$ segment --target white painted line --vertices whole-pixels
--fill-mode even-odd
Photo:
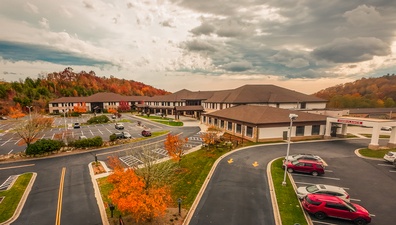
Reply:
[[[51,138],[53,140],[55,136],[55,134],[54,132]]]
[[[102,134],[104,133],[102,131],[98,129],[98,131]]]
[[[11,154],[12,151],[13,153],[13,149],[9,151],[8,154]]]
[[[113,133],[113,132],[106,128],[106,129],[109,133]]]
[[[314,222],[316,225],[316,223],[319,224],[332,225],[336,225],[338,224],[329,223],[321,221],[313,220],[311,221]]]
[[[17,145],[18,143],[19,142],[23,139],[21,138],[19,139],[13,144]]]
[[[92,136],[94,136],[93,132],[91,131],[93,130],[89,130]]]
[[[394,173],[396,172],[396,170],[389,170],[389,172]]]
[[[325,179],[336,180],[340,180],[340,178],[327,177],[319,176],[314,176],[310,175],[300,174],[293,173],[293,176],[298,176],[309,177],[316,178]]]
[[[376,165],[388,167],[393,167],[393,165],[389,164],[378,164]]]
[[[331,170],[325,170],[325,172],[334,172]]]
[[[370,214],[371,217],[375,217],[375,215],[374,214]]]
[[[43,134],[43,136],[39,139],[43,139],[45,136],[45,134]]]
[[[352,201],[356,201],[360,202],[362,200],[358,199],[351,199],[353,198],[349,199]]]
[[[12,139],[13,138],[9,139],[2,144],[1,146],[5,146],[4,145],[12,140]]]

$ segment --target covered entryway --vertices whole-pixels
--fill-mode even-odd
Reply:
[[[379,149],[379,137],[381,128],[386,127],[392,127],[391,131],[389,141],[387,145],[388,147],[392,148],[396,147],[396,121],[392,120],[379,119],[369,118],[343,117],[338,117],[336,118],[332,117],[328,117],[327,120],[326,125],[325,138],[331,138],[333,132],[334,134],[334,127],[342,126],[336,131],[336,135],[344,137],[347,135],[347,131],[348,125],[351,125],[365,127],[372,127],[371,141],[368,148],[373,149]]]

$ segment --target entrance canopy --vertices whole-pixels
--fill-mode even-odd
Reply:
[[[387,146],[392,148],[396,147],[396,121],[392,120],[380,119],[368,118],[346,117],[327,117],[325,137],[330,138],[331,136],[331,132],[335,130],[331,128],[336,126],[341,123],[341,131],[340,133],[336,131],[339,134],[346,136],[347,130],[348,125],[351,125],[365,127],[372,127],[371,141],[368,148],[373,149],[378,149],[379,147],[378,140],[379,142],[379,136],[381,128],[391,128],[390,138]]]

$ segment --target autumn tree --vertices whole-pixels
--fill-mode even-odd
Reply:
[[[206,132],[203,132],[201,135],[201,139],[202,137],[203,141],[208,147],[209,149],[209,145],[213,145],[217,142],[219,141],[220,137],[223,133],[221,129],[215,126],[212,125],[208,127]]]
[[[11,107],[10,106],[9,117],[16,119],[20,118],[25,116],[25,115],[22,111],[21,107],[19,103],[18,102],[15,106]]]
[[[185,151],[185,149],[184,145],[188,142],[188,138],[183,138],[177,135],[168,134],[166,139],[164,143],[164,146],[167,151],[169,156],[174,160],[178,162],[180,162]]]
[[[85,113],[87,111],[87,107],[85,102],[81,103],[79,103],[75,106],[74,107],[74,112],[81,113]]]
[[[15,131],[28,146],[36,140],[37,140],[38,135],[45,129],[51,127],[52,124],[54,119],[53,118],[45,117],[41,115],[36,113],[32,113],[31,116],[28,120],[22,121],[15,127]]]
[[[165,186],[152,186],[147,189],[145,183],[142,177],[138,176],[133,168],[124,169],[121,165],[121,162],[118,162],[118,165],[113,167],[114,169],[112,174],[108,177],[108,181],[113,185],[114,189],[110,191],[109,198],[116,207],[123,213],[130,213],[137,223],[141,221],[150,221],[156,217],[164,215],[168,206],[172,201],[169,188]],[[116,161],[114,157],[112,161]]]

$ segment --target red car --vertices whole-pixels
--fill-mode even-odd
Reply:
[[[371,222],[371,218],[369,213],[366,209],[359,205],[354,203],[349,203],[335,196],[326,195],[322,194],[309,194],[302,200],[302,205],[305,210],[319,219],[323,219],[327,217],[331,217],[343,219],[352,221],[358,225],[363,225],[367,224]]]
[[[150,131],[144,130],[143,130],[141,134],[143,135],[141,136],[148,137],[152,135]]]
[[[312,160],[295,160],[293,161],[288,161],[284,163],[283,167],[287,166],[287,171],[290,173],[296,172],[312,174],[314,176],[320,175],[324,174],[324,168],[325,168],[322,162],[320,162]]]

